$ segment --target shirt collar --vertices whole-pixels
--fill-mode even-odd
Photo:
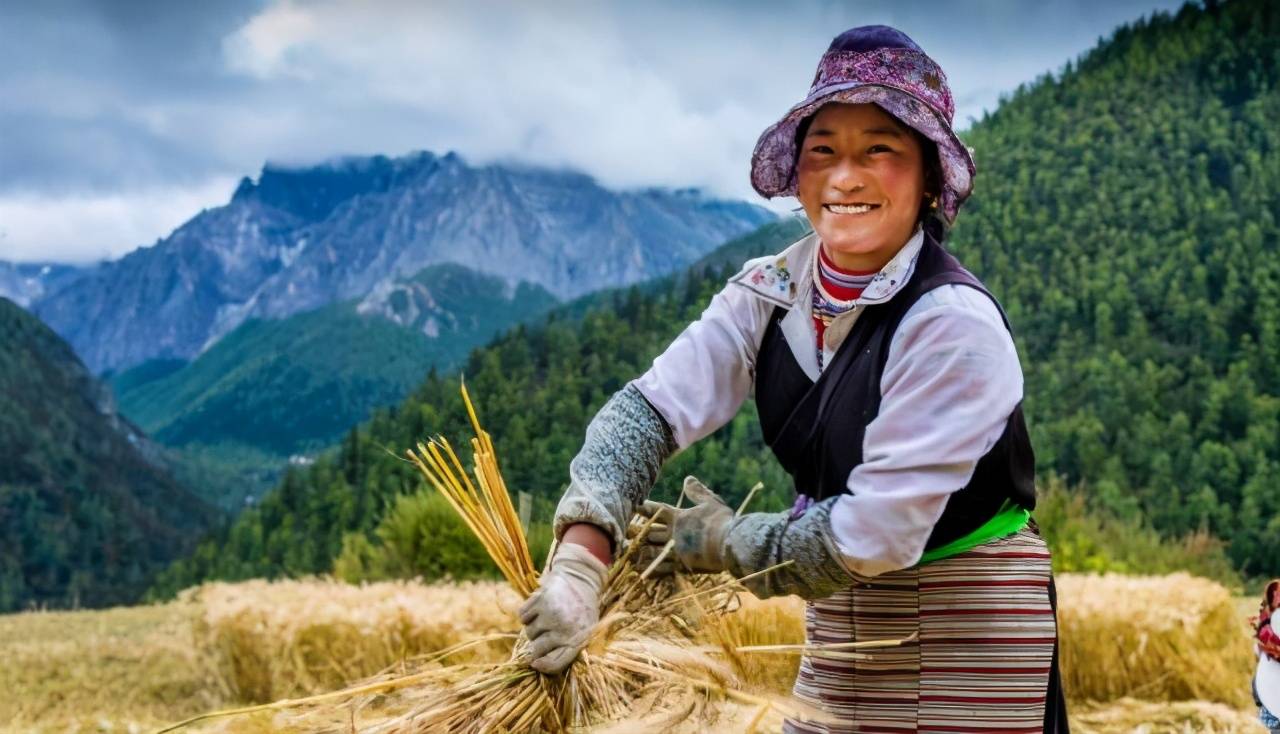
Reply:
[[[776,305],[790,309],[798,304],[808,307],[820,241],[816,232],[811,232],[778,254],[748,261],[744,268],[729,281]],[[918,227],[912,237],[873,278],[855,303],[860,304],[875,304],[887,301],[903,287],[912,274],[924,241],[924,230]]]

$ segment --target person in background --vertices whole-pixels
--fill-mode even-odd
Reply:
[[[1276,627],[1275,610],[1280,604],[1280,580],[1273,580],[1266,586],[1258,615],[1254,620],[1255,638],[1255,652],[1258,656],[1258,663],[1253,682],[1254,699],[1259,707],[1259,717],[1262,724],[1273,734],[1280,734],[1280,679],[1280,629]]]
[[[635,511],[659,516],[652,541],[673,540],[669,570],[749,576],[790,559],[793,564],[744,581],[757,596],[796,595],[807,599],[806,638],[815,644],[916,637],[912,642],[853,661],[803,659],[793,694],[828,713],[836,723],[786,722],[791,732],[916,731],[1068,731],[1057,667],[1056,600],[1048,550],[1029,514],[1035,502],[1034,457],[1021,408],[1023,375],[1008,323],[996,299],[942,245],[973,186],[974,160],[953,129],[954,105],[944,71],[906,34],[885,26],[862,26],[838,35],[820,60],[808,95],[761,135],[751,159],[751,181],[762,196],[797,196],[814,231],[778,254],[750,261],[642,375],[614,395],[591,421],[554,521],[559,548],[541,588],[521,609],[535,669],[554,674],[571,665],[597,622],[600,588]],[[728,423],[753,391],[764,438],[795,483],[797,499],[791,511],[736,514],[719,496],[692,477],[685,482],[686,510],[644,502],[666,458]]]

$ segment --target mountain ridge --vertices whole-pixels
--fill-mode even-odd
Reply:
[[[558,302],[550,293],[532,284],[510,285],[499,277],[481,274],[459,265],[445,263],[428,266],[409,278],[392,280],[362,299],[351,299],[279,319],[249,319],[191,362],[152,360],[111,377],[122,411],[181,458],[195,454],[215,461],[221,456],[232,475],[225,480],[215,466],[204,461],[202,471],[183,470],[182,476],[205,497],[227,510],[239,509],[247,496],[258,494],[276,479],[289,458],[307,456],[334,444],[349,426],[366,420],[373,410],[402,401],[430,370],[452,370],[469,351],[511,325],[535,319]]]
[[[400,157],[340,158],[312,167],[265,166],[257,182],[244,178],[227,204],[201,212],[158,243],[99,266],[69,284],[32,302],[30,309],[66,338],[95,372],[118,371],[154,358],[190,360],[249,318],[277,319],[342,300],[363,297],[385,280],[406,276],[434,263],[451,262],[516,283],[524,280],[565,299],[603,287],[628,284],[676,270],[716,245],[775,218],[769,211],[751,204],[710,198],[691,190],[610,191],[580,172],[494,164],[473,167],[455,152],[440,156],[425,151]]]

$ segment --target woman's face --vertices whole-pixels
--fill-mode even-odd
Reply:
[[[803,140],[797,162],[798,198],[833,262],[846,270],[879,271],[898,251],[914,233],[924,195],[925,171],[920,143],[910,129],[876,105],[832,103],[823,106],[815,116]]]

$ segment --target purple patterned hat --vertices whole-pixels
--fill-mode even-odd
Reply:
[[[975,166],[971,152],[953,131],[954,102],[941,67],[904,33],[882,24],[852,28],[835,38],[821,59],[808,96],[760,136],[752,156],[751,178],[753,187],[765,198],[797,195],[795,133],[801,122],[829,102],[876,104],[936,143],[944,180],[938,208],[949,223],[953,222],[961,204],[971,194]]]

